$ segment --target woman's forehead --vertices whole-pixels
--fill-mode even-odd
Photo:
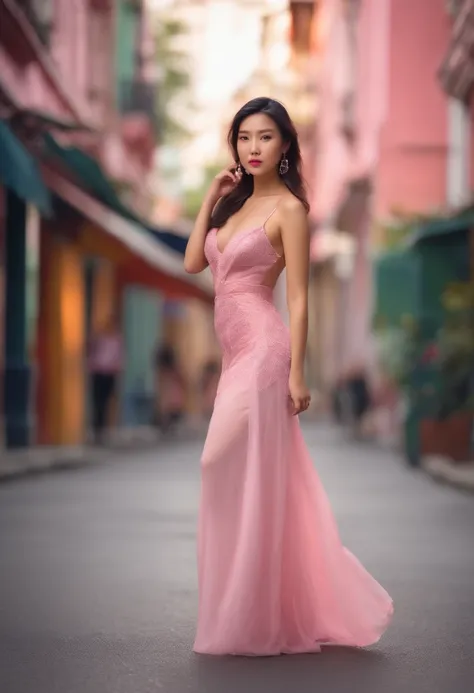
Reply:
[[[276,125],[272,119],[267,115],[263,113],[258,113],[249,116],[242,121],[239,128],[239,132],[252,132],[261,133],[271,131],[275,132],[277,129]]]

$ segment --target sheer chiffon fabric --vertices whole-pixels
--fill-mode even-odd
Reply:
[[[369,646],[377,641],[389,624],[394,609],[390,596],[341,543],[332,510],[306,447],[297,418],[290,413],[288,386],[290,347],[288,331],[272,301],[272,289],[264,285],[267,273],[278,258],[262,226],[234,237],[222,252],[218,250],[215,230],[207,234],[206,253],[216,282],[215,322],[223,353],[223,368],[201,463],[202,476],[198,539],[199,614],[194,650],[200,654],[261,656],[319,651],[322,645]]]

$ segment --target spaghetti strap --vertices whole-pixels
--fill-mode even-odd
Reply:
[[[273,215],[276,211],[278,207],[278,202],[277,204],[267,217],[262,225],[262,228],[266,228],[265,227],[268,221]]]

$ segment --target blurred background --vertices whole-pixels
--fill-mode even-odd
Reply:
[[[105,442],[128,431],[146,428],[166,433],[175,426],[199,426],[209,418],[221,359],[213,330],[211,277],[185,275],[182,263],[186,240],[210,180],[229,160],[224,139],[233,114],[247,99],[266,94],[285,103],[299,130],[311,207],[310,317],[307,372],[315,403],[308,419],[331,418],[347,433],[397,447],[412,465],[429,453],[465,462],[473,456],[474,327],[474,0],[145,0],[0,0],[0,445],[4,450]],[[285,312],[284,278],[277,290],[278,306]]]

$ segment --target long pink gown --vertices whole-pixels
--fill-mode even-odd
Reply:
[[[289,406],[288,380],[290,364],[289,332],[272,301],[272,289],[265,285],[268,272],[279,258],[266,234],[264,226],[235,234],[221,251],[217,246],[217,232],[213,229],[206,238],[205,251],[215,280],[215,324],[223,355],[223,368],[201,463],[202,478],[198,538],[199,616],[194,651],[199,653],[259,656],[320,651],[321,645],[369,646],[377,641],[389,624],[394,609],[389,595],[341,543],[332,510],[304,442],[297,417],[292,416]]]

